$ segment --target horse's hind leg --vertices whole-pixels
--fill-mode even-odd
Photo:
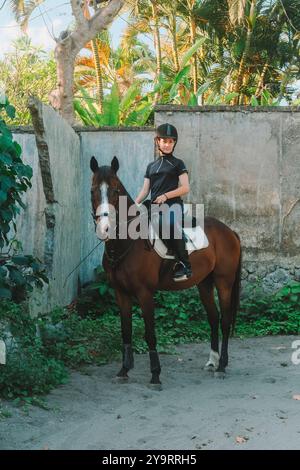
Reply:
[[[123,351],[122,366],[120,370],[117,375],[117,378],[122,379],[128,379],[128,371],[134,367],[134,362],[132,346],[132,316],[131,312],[132,306],[132,299],[127,294],[120,290],[116,288],[116,300],[119,306],[120,310],[121,322],[121,326],[123,345]]]
[[[137,296],[142,310],[145,327],[145,339],[147,343],[149,350],[150,364],[150,368],[152,376],[150,384],[155,385],[161,384],[159,376],[161,372],[161,368],[158,353],[156,349],[157,342],[155,333],[155,329],[154,310],[155,306],[154,302],[153,295],[150,291],[143,289],[142,288]]]
[[[214,283],[212,275],[210,275],[197,286],[200,294],[200,298],[204,306],[207,313],[208,320],[211,330],[211,349],[209,359],[205,366],[205,369],[213,371],[217,369],[219,364],[219,313],[214,300]]]
[[[231,301],[232,289],[233,283],[230,283],[224,279],[220,278],[221,279],[216,278],[215,281],[218,292],[221,314],[221,321],[222,339],[221,354],[220,359],[219,366],[216,372],[219,377],[224,377],[225,369],[228,364],[228,343],[233,317],[231,306]]]

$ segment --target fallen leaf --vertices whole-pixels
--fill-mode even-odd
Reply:
[[[300,401],[300,395],[293,395],[293,399],[296,400]]]
[[[235,439],[238,444],[241,444],[247,442],[247,441],[249,438],[247,437],[237,436],[236,439]]]

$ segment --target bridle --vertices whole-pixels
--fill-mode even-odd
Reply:
[[[134,245],[135,240],[131,240],[131,242],[127,248],[121,253],[117,254],[115,249],[111,245],[108,249],[108,243],[105,244],[105,254],[112,268],[115,269],[122,259],[126,257],[126,256]],[[119,224],[119,212],[118,207],[114,206],[116,213],[116,227],[115,225],[117,239],[118,239],[119,229],[121,225],[125,224],[127,225],[138,217],[141,217],[141,213],[136,216]],[[97,219],[104,217],[109,217],[109,212],[105,211],[98,213],[97,214],[97,210],[91,213],[94,221],[95,230],[97,226]],[[116,188],[109,188],[119,194],[121,189]],[[98,188],[99,192],[100,192],[100,187]]]
[[[106,211],[98,213],[96,208],[96,212],[94,209],[91,213],[94,223],[94,227],[96,231],[97,223],[97,219],[101,219],[101,217],[109,217],[109,212],[106,212]],[[118,194],[120,193],[120,189],[118,188],[111,188],[111,190],[112,190]],[[118,209],[115,207],[115,208],[118,220]],[[100,185],[98,188],[99,194],[100,192]],[[116,228],[118,231],[118,226]],[[94,190],[90,191],[93,192],[93,191]],[[101,201],[101,198],[100,199]]]
[[[132,242],[129,247],[129,248],[124,251],[118,258],[110,257],[107,252],[106,247],[108,245],[105,245],[105,249],[106,255],[111,265],[114,269],[119,263],[128,253],[133,245],[135,240],[132,240]],[[69,278],[76,270],[92,253],[96,248],[102,244],[104,240],[100,240],[97,244],[78,264],[68,275],[65,280],[64,285],[65,286]],[[97,225],[96,221],[98,217],[110,216],[107,212],[105,212],[98,214],[94,210],[91,214],[94,222],[95,230]],[[153,248],[146,239],[146,250],[150,250]],[[144,216],[140,214],[133,218],[128,221],[122,223],[128,223],[134,220],[138,217]],[[119,193],[121,191],[117,188],[112,188]],[[116,208],[117,214],[117,221],[118,219],[118,211]],[[100,188],[99,189],[100,192]]]

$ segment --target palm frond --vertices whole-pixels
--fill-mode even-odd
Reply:
[[[40,4],[44,3],[45,0],[11,0],[10,4],[17,22],[20,24],[22,31],[26,32],[28,28],[28,24],[30,17],[33,12]]]

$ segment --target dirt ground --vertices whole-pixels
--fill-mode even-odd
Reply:
[[[292,363],[292,341],[300,338],[290,336],[241,339],[232,339],[230,343],[230,362],[225,380],[215,378],[212,373],[203,370],[203,366],[208,359],[209,345],[205,343],[178,346],[175,355],[161,355],[162,372],[161,377],[163,385],[161,392],[147,387],[150,378],[148,355],[135,355],[135,368],[130,374],[130,382],[123,384],[115,383],[113,379],[121,364],[115,362],[101,367],[91,366],[85,368],[83,373],[73,372],[69,382],[50,393],[46,399],[49,410],[31,407],[27,413],[21,408],[17,408],[6,402],[2,402],[2,407],[10,411],[13,416],[0,420],[0,449],[69,449],[96,450],[131,449],[162,450],[229,449],[300,449],[300,399],[300,366]]]

